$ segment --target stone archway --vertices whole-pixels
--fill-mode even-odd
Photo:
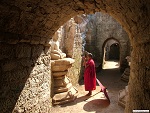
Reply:
[[[103,61],[102,62],[104,66],[104,62],[107,60],[109,60],[109,57],[111,53],[109,54],[111,47],[110,49],[111,45],[116,44],[118,45],[119,55],[119,60],[118,58],[119,62],[118,61],[120,69],[121,71],[122,68],[126,68],[124,66],[124,62],[123,62],[125,59],[127,53],[124,51],[127,51],[122,49],[126,49],[128,48],[123,48],[123,43],[118,40],[118,39],[112,37],[107,39],[103,42],[102,49],[102,53]],[[107,48],[107,43],[110,42],[109,45],[108,43],[109,48]],[[105,50],[108,49],[110,50]]]
[[[50,95],[49,91],[50,84],[48,80],[52,78],[51,77],[49,62],[49,57],[50,48],[48,43],[55,31],[65,22],[70,18],[78,14],[89,13],[100,11],[105,12],[109,14],[117,20],[124,28],[128,34],[133,48],[132,50],[131,67],[131,74],[129,84],[129,94],[128,101],[125,112],[128,113],[132,112],[133,109],[149,109],[150,105],[148,100],[150,100],[149,91],[150,87],[149,83],[150,63],[150,59],[149,61],[150,54],[145,54],[150,52],[150,39],[149,34],[150,24],[150,0],[143,1],[139,0],[126,0],[122,1],[116,0],[108,0],[96,1],[92,0],[88,1],[87,0],[83,1],[79,0],[69,1],[71,0],[63,1],[37,1],[39,0],[31,1],[18,1],[14,1],[9,0],[5,1],[0,1],[1,11],[0,13],[1,17],[0,21],[1,59],[0,67],[1,83],[1,98],[2,96],[1,104],[2,106],[0,111],[5,112],[10,112],[15,108],[14,112],[20,111],[21,112],[30,112],[33,110],[41,112],[49,112],[49,107],[50,101],[49,99]],[[37,90],[34,90],[35,86]],[[41,88],[45,88],[44,90]]]

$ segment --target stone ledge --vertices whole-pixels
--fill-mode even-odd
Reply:
[[[60,77],[67,74],[68,71],[62,71],[58,72],[53,72],[52,74],[54,78],[56,77]]]
[[[70,58],[62,58],[64,59],[52,60],[51,66],[52,64],[52,66],[57,65],[69,65],[74,63],[76,61],[74,59]]]
[[[68,83],[66,87],[64,87],[54,88],[54,92],[55,94],[59,93],[66,92],[72,88],[72,84],[70,82],[69,85]]]
[[[59,87],[57,88],[62,87],[66,87],[68,83],[69,85],[70,81],[69,81],[68,77],[65,77],[61,79],[55,79],[54,77],[54,87],[56,88]]]
[[[73,86],[68,92],[58,93],[60,94],[55,94],[55,96],[53,98],[53,103],[54,105],[63,104],[73,101],[76,99],[78,92]]]

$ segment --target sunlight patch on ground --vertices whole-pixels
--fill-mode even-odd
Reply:
[[[119,68],[119,62],[117,61],[105,61],[103,68],[104,69],[114,69]]]

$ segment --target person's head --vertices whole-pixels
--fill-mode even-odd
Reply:
[[[94,58],[93,57],[92,53],[88,53],[87,56],[87,60]]]

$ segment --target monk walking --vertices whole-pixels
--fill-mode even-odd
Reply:
[[[92,90],[95,90],[96,88],[96,77],[95,64],[93,59],[92,58],[92,54],[90,53],[88,53],[86,57],[85,59],[84,57],[84,64],[85,68],[84,73],[84,79],[85,91],[89,91],[87,95],[85,96],[89,96],[92,95]]]

